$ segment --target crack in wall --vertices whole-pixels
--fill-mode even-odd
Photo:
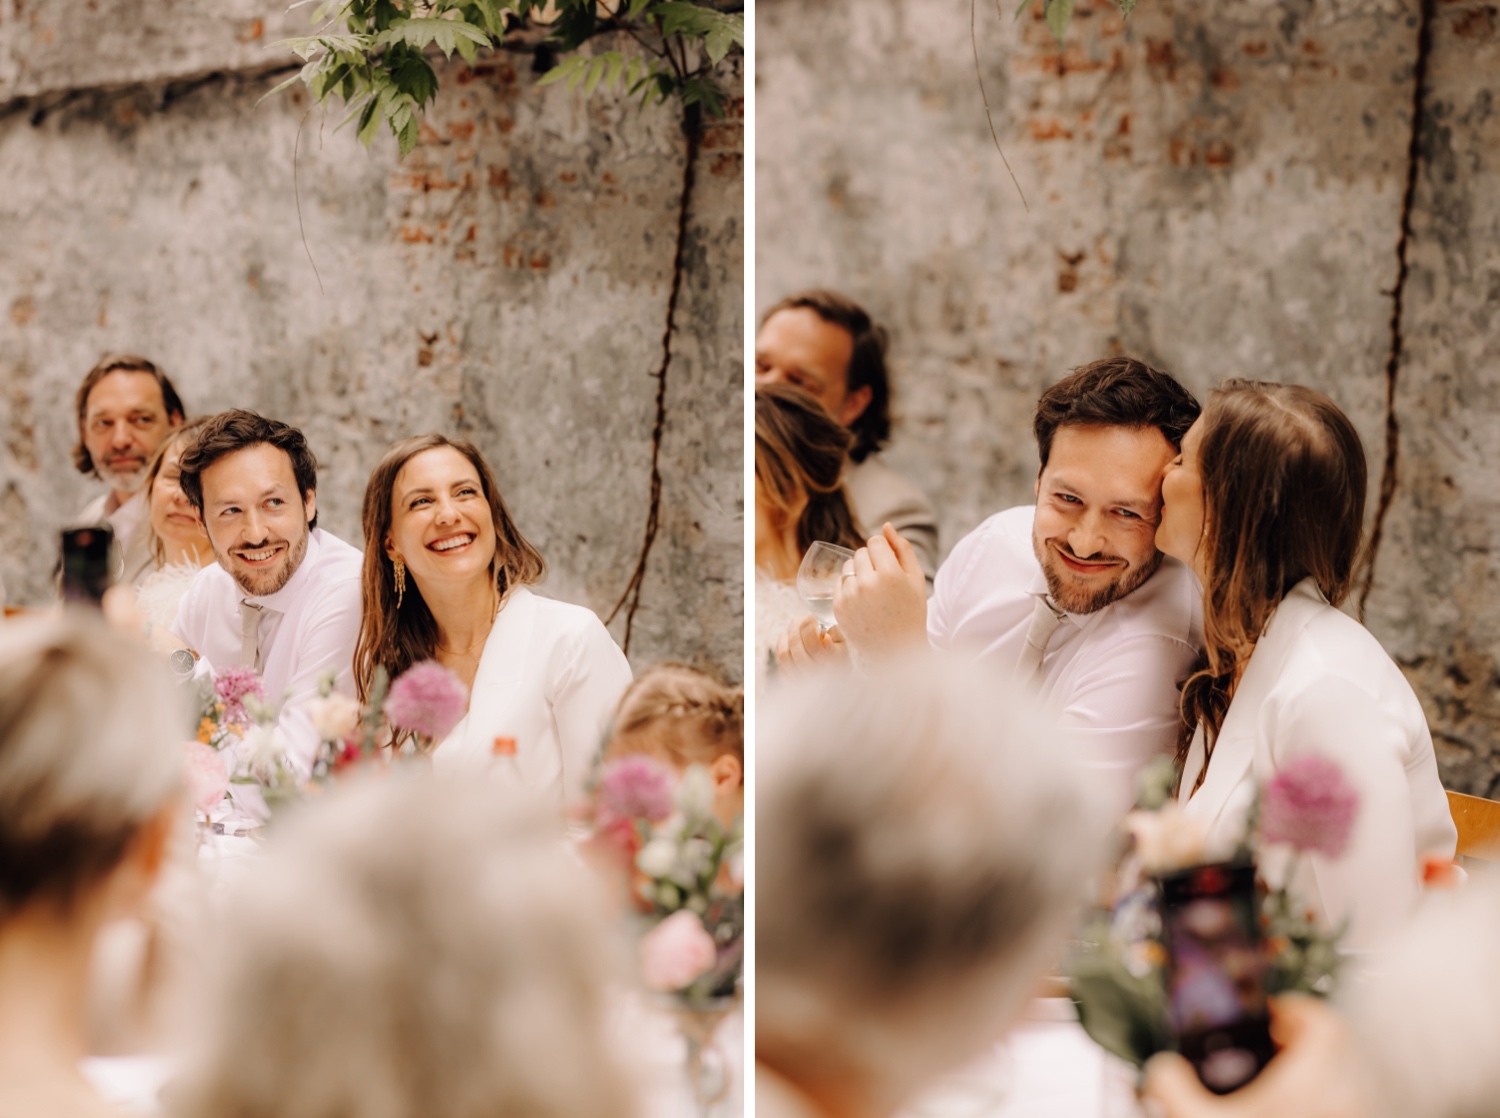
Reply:
[[[1401,208],[1397,253],[1398,267],[1396,281],[1391,292],[1390,347],[1385,370],[1386,386],[1385,460],[1382,471],[1377,508],[1370,533],[1358,603],[1358,618],[1364,623],[1368,601],[1374,587],[1376,567],[1385,521],[1393,501],[1399,478],[1400,425],[1397,407],[1399,369],[1404,353],[1403,315],[1405,289],[1409,274],[1407,254],[1411,233],[1411,216],[1420,166],[1420,144],[1424,96],[1436,0],[1421,0],[1416,59],[1414,65],[1412,118],[1406,179]]]
[[[622,648],[628,655],[634,620],[639,606],[649,557],[658,532],[662,481],[659,460],[665,420],[667,376],[673,358],[672,337],[684,266],[687,223],[700,138],[700,114],[693,105],[684,109],[682,125],[686,140],[686,154],[678,215],[675,252],[662,341],[662,359],[659,368],[651,375],[658,381],[652,440],[648,514],[642,546],[636,566],[629,583],[605,620],[606,625],[612,622],[628,601]]]

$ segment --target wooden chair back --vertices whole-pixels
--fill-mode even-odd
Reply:
[[[1447,794],[1451,813],[1458,831],[1457,853],[1459,857],[1489,862],[1500,862],[1500,802],[1449,791]]]

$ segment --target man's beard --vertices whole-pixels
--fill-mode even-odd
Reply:
[[[133,495],[140,491],[146,480],[146,463],[142,460],[132,470],[126,471],[111,467],[101,462],[96,464],[97,471],[102,479],[112,490]]]
[[[1140,587],[1160,566],[1163,556],[1161,552],[1154,552],[1152,560],[1142,566],[1126,567],[1108,583],[1091,588],[1081,587],[1065,581],[1062,561],[1048,542],[1042,542],[1038,556],[1049,590],[1050,599],[1059,608],[1069,613],[1081,615],[1091,614],[1121,599]],[[1114,558],[1109,556],[1097,556],[1096,560]]]
[[[232,566],[233,556],[226,556],[210,541],[217,561],[247,596],[262,597],[276,593],[284,587],[300,566],[307,549],[310,530],[305,530],[293,545],[282,539],[269,539],[260,548],[288,544],[284,560],[278,567],[254,572],[259,581],[249,582],[249,573],[238,570]],[[240,547],[237,551],[261,549],[250,547]]]

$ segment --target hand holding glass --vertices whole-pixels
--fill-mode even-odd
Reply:
[[[833,607],[834,591],[854,557],[854,551],[824,541],[816,541],[808,549],[799,568],[796,581],[797,590],[818,622],[820,631],[825,631],[836,623]]]

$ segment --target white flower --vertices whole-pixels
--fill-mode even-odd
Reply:
[[[656,837],[646,844],[636,856],[636,867],[650,878],[661,878],[671,873],[677,862],[677,849],[671,841]]]
[[[357,729],[361,715],[360,705],[355,699],[340,692],[333,692],[324,697],[309,701],[305,708],[315,730],[323,741],[341,743]]]
[[[694,838],[686,841],[683,845],[681,853],[681,864],[685,871],[694,878],[708,870],[712,854],[712,846],[706,839]]]
[[[696,764],[689,767],[677,789],[676,802],[684,814],[690,818],[703,817],[712,814],[714,798],[714,792],[712,778],[705,767]]]
[[[1204,858],[1205,828],[1200,820],[1187,816],[1178,802],[1170,801],[1157,812],[1132,811],[1125,817],[1124,827],[1134,838],[1138,857],[1145,872],[1158,875],[1200,864]]]

